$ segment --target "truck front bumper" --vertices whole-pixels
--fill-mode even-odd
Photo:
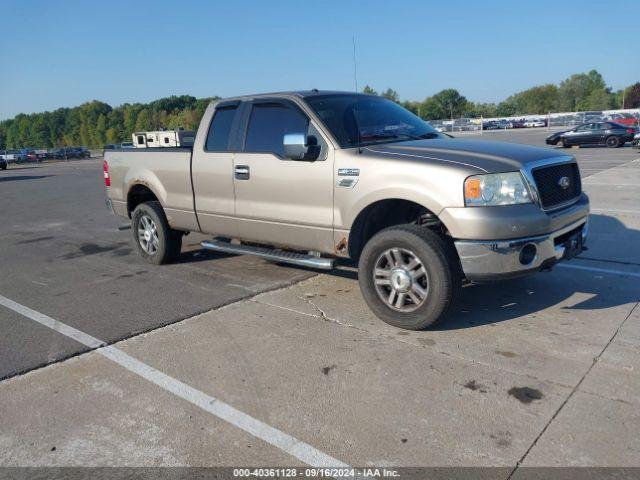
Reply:
[[[464,274],[469,281],[481,282],[512,278],[533,273],[550,268],[559,261],[573,258],[581,252],[585,244],[588,232],[588,217],[585,217],[549,234],[515,239],[488,241],[483,240],[479,241],[460,240],[454,242],[456,247]]]

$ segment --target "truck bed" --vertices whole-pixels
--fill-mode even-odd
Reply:
[[[191,163],[192,147],[161,147],[159,148],[121,149],[105,151],[105,161],[108,167],[110,182],[108,189],[108,195],[112,202],[114,211],[119,214],[128,215],[127,195],[133,185],[150,190],[153,194],[163,205],[169,222],[174,228],[189,229],[197,229],[197,222],[194,209],[194,202],[191,179]]]

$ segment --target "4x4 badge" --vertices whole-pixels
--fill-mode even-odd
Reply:
[[[341,176],[359,176],[359,169],[357,168],[339,168],[338,171],[338,175]]]

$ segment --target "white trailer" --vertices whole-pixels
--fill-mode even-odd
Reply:
[[[195,132],[179,129],[175,130],[166,130],[142,132],[136,132],[132,134],[133,146],[135,148],[170,147],[188,147],[192,146],[195,138]]]

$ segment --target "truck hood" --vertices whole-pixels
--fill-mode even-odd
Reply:
[[[365,151],[373,152],[391,157],[397,156],[407,160],[414,158],[426,163],[438,162],[453,163],[486,173],[495,173],[520,170],[523,166],[529,163],[550,158],[565,156],[550,148],[537,147],[513,143],[455,138],[439,138],[437,139],[419,140],[384,144],[372,145],[365,147]]]

